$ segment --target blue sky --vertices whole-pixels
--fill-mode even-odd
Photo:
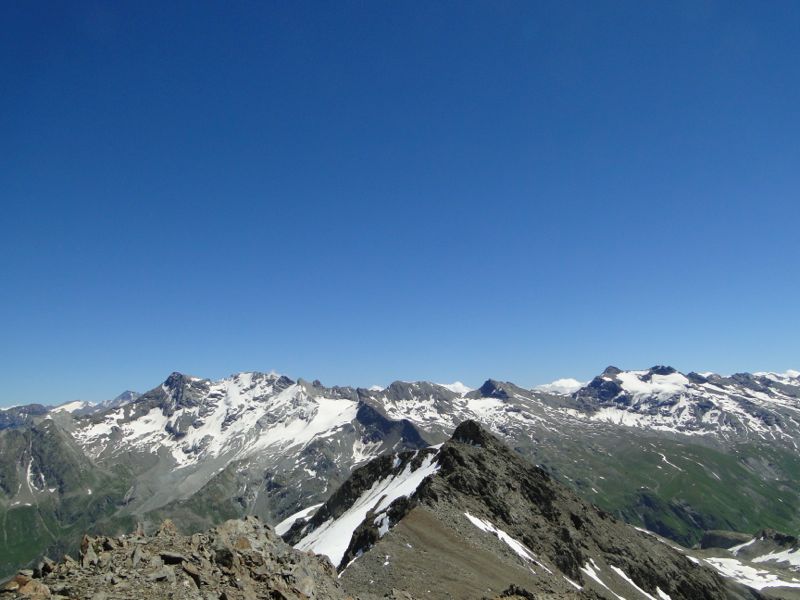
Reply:
[[[799,368],[800,82],[798,72],[800,4],[793,2],[636,2],[515,2],[183,3],[24,3],[6,6],[0,28],[0,255],[0,404],[110,398],[125,389],[147,390],[176,370],[213,378],[244,370],[272,370],[333,384],[370,385],[400,379],[461,380],[473,386],[490,377],[531,385],[566,376],[588,379],[609,364],[634,369],[665,362],[683,370],[743,371]]]

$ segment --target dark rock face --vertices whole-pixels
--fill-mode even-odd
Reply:
[[[728,531],[714,530],[710,530],[705,533],[701,540],[700,545],[701,549],[718,548],[726,549],[749,541],[752,537],[748,534]]]
[[[182,537],[170,522],[165,522],[154,536],[146,537],[139,531],[130,536],[115,538],[85,536],[81,545],[81,554],[77,562],[68,557],[59,565],[46,558],[34,571],[20,573],[2,587],[3,598],[28,598],[32,600],[47,598],[143,598],[186,600],[200,598],[255,600],[259,598],[344,600],[346,596],[336,579],[333,567],[326,558],[293,550],[258,519],[248,518],[240,521],[229,521],[203,534]]]
[[[409,382],[395,381],[388,386],[382,393],[391,401],[396,401],[415,396],[426,397],[431,397],[440,402],[448,402],[459,395],[441,386],[434,385],[427,382]]]
[[[162,388],[167,392],[167,396],[162,405],[165,415],[170,415],[176,410],[180,408],[191,408],[198,405],[198,394],[195,389],[194,382],[187,376],[177,372],[173,372],[165,381]]]
[[[790,535],[770,529],[764,529],[757,533],[755,537],[761,539],[773,542],[780,546],[794,547],[798,546],[799,541],[796,536]]]
[[[405,446],[424,448],[429,444],[423,439],[418,429],[407,420],[397,421],[389,419],[373,406],[362,401],[359,405],[356,417],[357,421],[364,426],[365,430],[370,431],[370,436],[365,440],[373,442],[388,440],[392,443],[401,440]]]
[[[657,365],[648,370],[650,375],[659,375],[663,376],[672,374],[678,372],[672,366]]]
[[[601,376],[593,379],[587,386],[576,392],[576,399],[584,401],[584,403],[607,403],[618,398],[623,391],[622,386],[615,380],[606,378]]]
[[[472,445],[480,445],[497,443],[497,439],[480,426],[477,422],[469,420],[461,423],[454,431],[452,435],[451,440]]]
[[[688,372],[687,377],[689,381],[695,384],[701,384],[706,383],[710,380],[708,378],[693,371],[689,373]]]
[[[509,395],[500,382],[489,379],[479,389],[481,397],[491,397],[503,399],[507,399]]]
[[[491,379],[488,379],[479,389],[468,393],[466,396],[470,398],[495,398],[503,400],[507,400],[519,394],[524,395],[528,392],[510,382],[503,382]]]
[[[15,407],[3,410],[0,410],[0,430],[22,427],[29,425],[33,422],[33,417],[45,415],[51,408],[38,404],[30,404],[30,405]]]

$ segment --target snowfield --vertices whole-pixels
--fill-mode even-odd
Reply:
[[[374,512],[376,524],[382,521],[386,509],[398,498],[412,495],[426,477],[438,472],[437,454],[427,455],[417,469],[412,469],[410,460],[401,473],[390,475],[376,482],[356,500],[348,510],[336,519],[330,519],[298,542],[295,547],[301,550],[308,550],[328,556],[334,565],[339,566],[355,530],[364,520],[370,511]],[[388,524],[379,528],[384,535],[388,530]]]

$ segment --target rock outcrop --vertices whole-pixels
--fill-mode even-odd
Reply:
[[[84,536],[78,561],[67,555],[59,565],[45,558],[34,570],[22,571],[0,587],[0,600],[27,598],[33,600],[68,598],[102,600],[129,598],[156,600],[160,599],[249,600],[264,598],[289,600],[310,599],[341,600],[348,598],[337,582],[335,570],[327,558],[295,550],[283,542],[271,529],[256,518],[249,517],[242,520],[231,520],[205,533],[188,536],[180,535],[170,521],[165,521],[153,536],[145,536],[140,529],[130,535],[117,538]]]

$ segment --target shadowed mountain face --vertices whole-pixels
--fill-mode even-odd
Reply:
[[[308,520],[299,520],[284,537],[299,548],[326,553],[339,568],[345,588],[353,594],[381,596],[395,588],[409,592],[414,597],[449,598],[481,598],[514,585],[537,596],[569,598],[661,598],[682,599],[759,598],[759,594],[725,581],[710,568],[701,566],[666,544],[619,521],[581,499],[542,470],[526,461],[474,421],[465,421],[441,448],[376,459],[357,470],[344,486]]]
[[[86,530],[101,528],[117,531],[110,518],[128,528],[124,518],[114,517],[124,502],[125,491],[130,484],[129,474],[122,470],[106,470],[94,464],[70,435],[50,419],[44,419],[24,427],[0,431],[0,576],[10,574],[15,568],[29,563],[45,553],[55,556],[74,550],[74,546]]]
[[[481,423],[522,456],[609,513],[690,546],[708,530],[733,530],[752,534],[765,527],[796,533],[800,530],[800,458],[797,448],[800,374],[683,375],[668,367],[624,372],[612,367],[572,394],[526,389],[511,383],[489,380],[476,390],[425,382],[396,382],[384,389],[329,387],[274,374],[242,373],[216,382],[176,373],[144,395],[129,394],[89,410],[75,403],[55,409],[21,407],[0,413],[0,554],[5,560],[1,573],[27,563],[46,550],[56,553],[75,544],[84,528],[109,534],[124,531],[140,520],[150,527],[168,516],[185,532],[204,530],[226,519],[256,514],[271,524],[329,498],[357,467],[380,455],[418,450],[447,440],[460,422],[471,419]]]

